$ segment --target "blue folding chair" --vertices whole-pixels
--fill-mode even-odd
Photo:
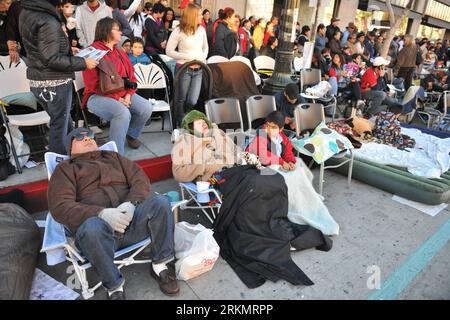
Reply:
[[[84,299],[88,299],[94,296],[94,291],[100,287],[101,282],[90,288],[86,275],[86,271],[92,266],[78,249],[77,249],[73,238],[69,237],[65,227],[56,221],[49,212],[46,218],[44,237],[41,252],[45,252],[47,256],[47,264],[51,266],[68,260],[73,266],[77,277],[81,285],[82,295]],[[143,251],[151,242],[150,236],[135,244],[115,252],[114,259],[114,263],[117,264],[119,269],[126,266],[138,263],[150,263],[151,259],[139,260],[135,259],[137,255]],[[61,161],[68,160],[69,156],[57,154],[52,152],[45,153],[45,161],[48,173],[49,180],[57,166]],[[99,150],[117,152],[117,147],[115,142],[111,141],[100,147]],[[186,202],[185,201],[171,203],[172,211]],[[120,259],[123,256],[132,252],[130,256]]]

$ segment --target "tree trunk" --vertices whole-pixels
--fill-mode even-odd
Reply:
[[[319,12],[319,8],[320,8],[322,4],[322,0],[317,0],[317,2],[315,12],[315,17],[311,32],[311,37],[310,41],[313,42],[315,42],[315,38],[317,33],[318,20]]]
[[[384,42],[381,53],[381,56],[386,59],[387,58],[391,42],[395,36],[395,33],[399,28],[402,22],[404,17],[408,15],[411,9],[413,2],[413,0],[409,0],[409,1],[406,6],[401,17],[399,17],[396,21],[394,11],[391,2],[391,0],[386,0],[386,5],[388,9],[390,24],[390,29]]]

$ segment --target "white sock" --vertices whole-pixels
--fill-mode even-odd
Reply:
[[[124,291],[123,287],[124,287],[123,283],[120,287],[112,291],[108,291],[108,295],[111,296],[113,293],[118,292],[122,292]]]
[[[152,263],[152,265],[153,269],[157,276],[158,275],[159,277],[160,272],[161,272],[168,269],[166,264],[165,263],[155,264]]]

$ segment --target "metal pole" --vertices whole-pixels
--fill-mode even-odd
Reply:
[[[280,43],[277,51],[275,69],[272,75],[265,83],[263,90],[264,94],[270,94],[270,95],[283,90],[287,84],[295,82],[291,77],[292,75],[292,64],[294,56],[293,51],[295,39],[295,29],[299,14],[300,0],[284,0],[280,23]]]

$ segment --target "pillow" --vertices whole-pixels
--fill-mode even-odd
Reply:
[[[345,150],[353,149],[353,145],[346,137],[327,127],[323,121],[317,126],[312,135],[306,138],[300,139],[293,138],[291,141],[294,147],[301,153],[312,157],[316,163],[321,164],[335,155]]]
[[[347,120],[346,123],[350,125],[353,129],[354,131],[360,135],[364,133],[372,133],[373,129],[374,129],[374,125],[371,121],[364,118],[358,117],[355,116]]]

